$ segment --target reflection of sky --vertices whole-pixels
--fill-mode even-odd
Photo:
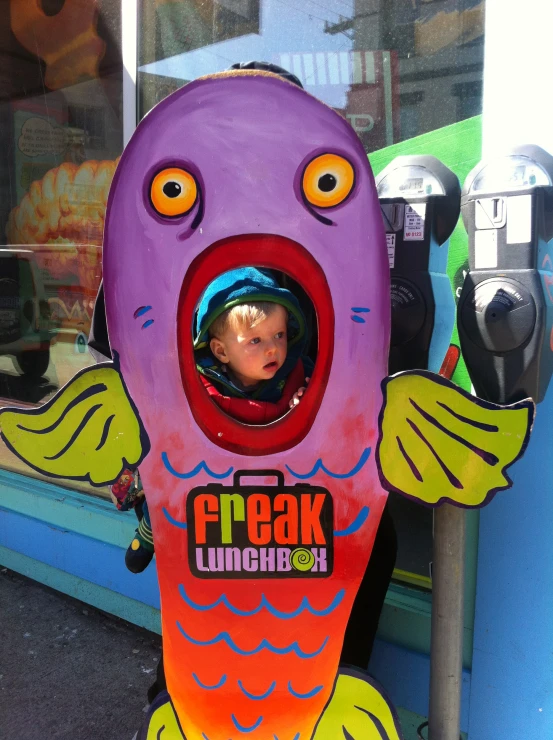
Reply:
[[[261,32],[223,41],[139,67],[141,72],[187,80],[226,69],[234,62],[254,60],[278,63],[294,72],[310,92],[334,107],[345,108],[346,95],[351,79],[351,59],[352,41],[342,33],[331,35],[324,32],[325,20],[335,24],[341,18],[351,18],[353,13],[353,0],[262,0],[260,15]]]

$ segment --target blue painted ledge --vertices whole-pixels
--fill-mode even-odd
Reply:
[[[0,545],[10,550],[79,578],[159,609],[159,595],[156,569],[152,565],[138,576],[127,570],[124,561],[124,549],[66,529],[62,529],[31,517],[14,512],[0,506]]]
[[[0,548],[27,559],[27,565],[32,561],[68,575],[73,586],[59,589],[78,598],[83,598],[73,591],[79,582],[87,583],[157,610],[159,609],[159,593],[155,560],[142,574],[136,575],[127,570],[124,561],[124,553],[132,538],[137,521],[133,512],[119,513],[110,501],[0,469]]]

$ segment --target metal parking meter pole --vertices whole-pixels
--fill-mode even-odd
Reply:
[[[457,176],[435,157],[427,155],[397,156],[377,177],[376,184],[385,227],[391,276],[392,327],[389,366],[390,374],[415,368],[427,368],[448,378],[453,374],[458,358],[458,348],[450,345],[455,319],[455,303],[447,270],[449,240],[458,220],[461,201],[461,188]],[[431,662],[430,740],[459,740],[463,604],[464,512],[446,504],[435,512]]]
[[[432,574],[432,610],[430,699],[428,733],[429,740],[459,740],[460,734],[463,628],[465,533],[465,510],[445,503],[434,511],[433,569]]]

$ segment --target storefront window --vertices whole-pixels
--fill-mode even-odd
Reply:
[[[101,277],[102,234],[107,197],[117,160],[123,148],[122,115],[121,6],[117,0],[13,0],[2,3],[0,26],[0,136],[2,143],[0,162],[0,405],[43,403],[81,369],[93,362],[86,347],[94,301]],[[0,449],[0,467],[30,474],[3,445]],[[105,494],[107,490],[63,482],[97,494]]]
[[[438,137],[442,129],[481,113],[484,35],[484,0],[267,0],[144,0],[140,3],[138,95],[140,116],[145,115],[154,105],[175,90],[199,76],[225,70],[234,63],[253,60],[273,62],[294,73],[308,91],[336,109],[356,130],[373,164],[386,161],[388,148],[409,140],[434,131]],[[397,568],[415,575],[409,580],[428,586],[432,546],[432,512],[393,496],[390,502],[400,540]],[[467,245],[457,243],[450,264],[450,274],[460,273]],[[449,134],[451,147],[455,148],[455,130]],[[466,147],[459,147],[460,156],[465,157]]]
[[[306,89],[336,109],[349,120],[370,152],[480,113],[482,91],[484,2],[479,0],[306,0],[300,3],[294,0],[141,0],[139,94],[141,116],[174,90],[199,76],[227,69],[232,63],[254,59],[276,63],[297,75]]]
[[[121,30],[121,0],[11,0],[4,3],[0,23],[0,133],[3,143],[0,161],[0,404],[38,404],[47,400],[78,371],[94,361],[86,349],[94,300],[101,277],[102,232],[108,191],[123,144]],[[140,118],[167,95],[199,76],[224,70],[236,62],[254,60],[273,62],[296,74],[306,89],[342,114],[357,132],[377,173],[395,153],[414,152],[448,132],[448,151],[459,151],[459,176],[466,163],[470,129],[462,124],[481,112],[484,38],[484,0],[145,0],[139,1],[137,101]],[[391,506],[400,536],[399,569],[415,574],[422,586],[427,581],[431,556],[432,513],[392,496]],[[448,269],[461,276],[467,247],[459,230]],[[0,445],[0,467],[30,474],[7,449]],[[108,490],[64,482],[87,492],[104,495]]]

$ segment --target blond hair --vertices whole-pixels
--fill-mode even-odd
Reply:
[[[209,338],[219,337],[226,332],[229,328],[235,331],[245,327],[249,329],[253,328],[264,320],[273,313],[278,304],[271,302],[266,301],[248,304],[248,303],[239,304],[227,310],[214,320],[208,330]]]

